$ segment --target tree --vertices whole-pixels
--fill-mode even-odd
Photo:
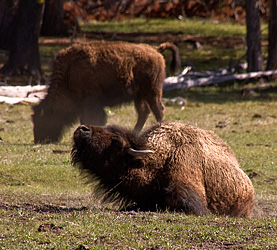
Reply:
[[[275,0],[271,0],[270,11],[269,27],[268,38],[269,43],[268,50],[267,70],[272,70],[277,68],[277,1]]]
[[[261,48],[261,39],[260,22],[259,5],[258,0],[247,0],[246,3],[246,11],[247,33],[247,52],[248,72],[250,72],[259,71],[263,69],[263,64]]]
[[[63,35],[67,32],[63,23],[63,0],[0,0],[0,48],[7,50],[9,50],[9,59],[0,70],[0,72],[6,75],[17,75],[25,74],[34,76],[35,80],[40,80],[42,74],[41,69],[38,45],[38,40],[40,33],[42,27],[44,35]],[[42,20],[44,23],[43,28],[42,25]]]
[[[64,23],[64,17],[63,0],[46,0],[45,3],[45,8],[42,25],[41,30],[41,35],[48,36],[56,36],[67,35],[67,32]]]
[[[38,0],[21,0],[19,3],[18,12],[15,16],[15,24],[13,32],[10,42],[10,51],[9,58],[5,65],[2,67],[1,72],[7,75],[11,75],[22,74],[26,72],[33,76],[37,79],[41,79],[41,68],[39,56],[38,43],[38,39],[40,31],[42,19],[44,8],[44,1]]]
[[[16,2],[9,0],[1,0],[0,3],[0,48],[5,49],[9,49],[12,35],[14,33],[15,21],[15,13],[17,12],[18,6],[17,2]]]

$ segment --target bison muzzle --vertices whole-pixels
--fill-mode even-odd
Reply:
[[[33,123],[34,143],[47,143],[59,141],[64,130],[79,119],[81,124],[91,124],[101,126],[106,124],[107,116],[103,108],[117,106],[129,102],[134,101],[135,107],[138,114],[138,119],[134,129],[139,132],[143,127],[151,111],[153,112],[157,121],[162,121],[164,116],[164,107],[162,101],[162,96],[163,84],[165,76],[165,64],[163,56],[159,53],[167,49],[172,51],[173,59],[172,68],[178,68],[180,63],[178,49],[174,44],[168,43],[164,43],[157,47],[153,47],[145,44],[134,44],[123,42],[113,42],[96,41],[88,43],[76,44],[64,50],[60,51],[53,65],[53,71],[49,88],[46,97],[37,105],[33,107],[34,112],[32,116]]]
[[[212,132],[180,123],[161,122],[151,127],[139,135],[133,132],[117,126],[100,127],[89,125],[81,125],[74,131],[72,153],[72,163],[78,167],[82,173],[88,177],[91,182],[98,181],[94,191],[105,201],[113,201],[118,203],[122,209],[135,209],[143,211],[154,211],[158,209],[180,211],[189,214],[201,215],[208,214],[227,215],[237,217],[251,217],[254,203],[254,190],[250,180],[240,167],[235,155],[226,143]]]

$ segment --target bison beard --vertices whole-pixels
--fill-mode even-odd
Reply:
[[[72,150],[72,163],[78,167],[82,173],[89,177],[90,182],[97,180],[97,185],[95,191],[105,201],[118,201],[122,209],[136,209],[144,211],[156,211],[156,209],[181,211],[188,214],[202,215],[211,213],[221,215],[251,217],[254,203],[254,191],[251,181],[241,169],[234,154],[227,144],[212,132],[203,130],[195,127],[179,123],[171,123],[163,122],[153,126],[140,135],[116,126],[110,126],[103,128],[90,125],[82,125],[75,130],[73,138],[74,142]]]
[[[65,129],[79,119],[81,124],[92,124],[102,126],[106,124],[107,116],[104,110],[106,106],[113,107],[134,100],[135,107],[138,114],[138,119],[134,129],[139,132],[143,127],[151,111],[153,112],[157,121],[162,121],[164,116],[163,112],[162,95],[163,82],[165,77],[165,63],[163,57],[159,52],[169,49],[172,51],[173,59],[171,67],[177,69],[180,63],[178,50],[175,45],[168,43],[164,43],[157,47],[152,47],[145,44],[134,44],[123,42],[110,42],[97,41],[89,43],[77,44],[64,50],[60,51],[54,63],[52,77],[47,96],[37,105],[33,107],[34,113],[32,116],[33,123],[34,143],[46,143],[59,141]]]

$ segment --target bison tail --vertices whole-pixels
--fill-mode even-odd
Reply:
[[[165,50],[167,49],[171,50],[172,54],[172,60],[170,66],[170,73],[173,74],[178,71],[181,67],[181,64],[179,50],[177,46],[172,43],[166,42],[167,43],[163,43],[156,47],[157,51],[161,53]]]

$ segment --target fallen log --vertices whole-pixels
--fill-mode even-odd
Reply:
[[[175,90],[180,90],[184,89],[198,86],[202,86],[214,84],[218,84],[229,81],[236,80],[241,80],[258,78],[266,76],[270,76],[277,75],[277,70],[262,71],[239,74],[235,74],[226,69],[216,70],[218,71],[195,72],[190,72],[191,67],[186,67],[181,74],[177,76],[169,77],[165,79],[163,88],[164,92]]]
[[[40,85],[34,86],[26,85],[28,86],[0,86],[0,103],[5,102],[3,103],[14,104],[25,102],[35,103],[42,99],[46,95],[48,87],[48,86],[44,85]]]

